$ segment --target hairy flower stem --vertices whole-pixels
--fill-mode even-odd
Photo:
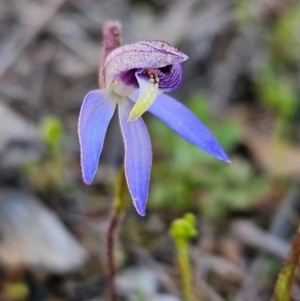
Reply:
[[[117,184],[116,195],[114,201],[113,213],[110,220],[108,229],[107,234],[107,261],[108,283],[108,293],[110,301],[117,301],[117,297],[115,283],[115,276],[116,272],[114,256],[115,252],[115,240],[117,233],[118,226],[121,221],[123,213],[125,210],[127,202],[127,189],[124,168],[120,168]]]
[[[104,69],[103,71],[104,63],[105,59],[110,52],[121,45],[121,23],[117,21],[110,21],[106,22],[103,28],[103,41],[101,57],[100,66],[99,80],[100,88],[104,88],[105,86],[104,73],[103,75]]]

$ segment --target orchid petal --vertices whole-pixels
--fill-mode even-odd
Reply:
[[[78,131],[79,141],[80,145],[81,161],[82,174],[84,182],[87,184],[91,184],[98,167],[99,158],[102,151],[104,140],[109,123],[115,110],[116,104],[110,97],[105,90],[94,90],[87,94],[82,105],[79,118]]]
[[[194,113],[182,104],[168,95],[163,94],[158,96],[156,100],[153,104],[149,109],[149,113],[150,112],[161,120],[180,136],[184,139],[190,142],[200,148],[206,152],[219,159],[226,162],[231,162],[219,144],[210,131],[194,114]]]
[[[121,127],[125,145],[125,171],[128,187],[135,207],[138,213],[144,217],[148,195],[148,191],[150,179],[150,174],[152,162],[152,151],[150,138],[144,122],[141,118],[133,122],[126,122],[133,105],[130,100],[126,101],[122,101],[119,105],[119,115]]]
[[[136,77],[138,81],[140,89],[139,90],[139,95],[138,99],[130,113],[128,120],[129,121],[133,121],[139,118],[143,113],[147,111],[149,107],[150,107],[157,97],[157,96],[163,92],[158,89],[158,83],[154,81],[155,80],[151,78],[151,80],[146,80],[137,75]]]

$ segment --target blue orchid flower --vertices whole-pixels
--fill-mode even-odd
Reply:
[[[85,97],[80,112],[78,130],[81,158],[81,164],[83,180],[87,184],[91,184],[98,168],[99,160],[108,126],[117,107],[125,148],[124,164],[127,183],[135,208],[141,216],[145,216],[152,162],[152,151],[151,142],[147,128],[141,116],[144,112],[148,111],[165,123],[181,137],[222,161],[229,162],[228,157],[207,127],[185,106],[173,98],[163,93],[171,91],[179,87],[182,80],[182,74],[181,63],[188,59],[186,55],[166,42],[154,40],[144,41],[129,45],[120,46],[120,24],[116,22],[109,22],[104,29],[104,40],[100,72],[100,89],[89,92]]]

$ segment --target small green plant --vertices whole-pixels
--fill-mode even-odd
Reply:
[[[293,86],[293,80],[285,75],[285,73],[280,71],[272,60],[269,60],[265,66],[262,70],[259,78],[259,82],[258,89],[259,95],[264,104],[275,110],[278,113],[279,117],[287,119],[291,118],[295,112],[295,110],[298,101],[296,92]]]
[[[300,18],[300,5],[295,3],[296,4],[286,7],[288,8],[284,10],[276,24],[273,32],[270,38],[271,55],[277,63],[277,64],[289,66],[291,63],[292,67],[300,58],[300,42],[299,38]]]
[[[274,127],[273,134],[273,138],[281,140],[287,140],[287,137],[290,138],[294,127],[294,122],[299,104],[298,85],[296,78],[298,72],[296,67],[300,59],[300,44],[299,39],[300,17],[300,4],[295,4],[286,8],[281,14],[269,34],[269,38],[267,42],[268,50],[266,62],[260,72],[257,82],[257,95],[263,105],[273,110],[277,117]]]
[[[192,286],[191,268],[189,260],[188,247],[189,241],[197,236],[196,224],[196,220],[194,215],[190,213],[186,213],[183,218],[176,219],[171,225],[170,229],[170,233],[174,240],[177,248],[177,257],[179,268],[181,273],[184,298],[185,301],[194,301]]]
[[[41,130],[42,136],[45,142],[50,149],[50,153],[52,156],[56,156],[58,151],[61,146],[63,136],[63,132],[62,125],[59,119],[53,116],[47,116],[41,120],[40,128]]]
[[[37,189],[42,190],[47,189],[51,189],[57,187],[65,186],[66,181],[63,177],[63,167],[65,163],[65,159],[64,154],[62,151],[63,129],[61,121],[57,118],[53,116],[45,116],[41,121],[39,126],[42,138],[46,147],[45,151],[46,150],[44,158],[40,160],[25,166],[25,170],[30,181]]]

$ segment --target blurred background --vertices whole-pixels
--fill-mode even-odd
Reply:
[[[117,284],[120,300],[181,301],[180,279],[177,267],[175,246],[169,234],[169,223],[189,211],[196,215],[199,234],[190,247],[196,300],[218,301],[227,300],[239,301],[270,300],[279,270],[287,253],[292,236],[299,224],[300,200],[299,181],[300,161],[300,3],[296,0],[112,0],[108,1],[86,0],[48,0],[40,1],[18,0],[0,0],[0,301],[105,300],[105,233],[111,210],[116,177],[123,158],[123,144],[117,119],[111,123],[97,175],[91,187],[81,181],[77,135],[77,119],[84,94],[98,87],[98,71],[103,23],[109,19],[119,19],[123,25],[123,43],[130,43],[147,39],[164,39],[186,53],[190,59],[183,64],[183,84],[172,95],[190,107],[213,132],[232,160],[231,165],[220,162],[179,138],[168,128],[150,115],[145,114],[153,144],[154,160],[146,218],[139,217],[130,203],[117,240],[116,260],[118,269]],[[294,286],[292,300],[300,300],[300,282]]]

